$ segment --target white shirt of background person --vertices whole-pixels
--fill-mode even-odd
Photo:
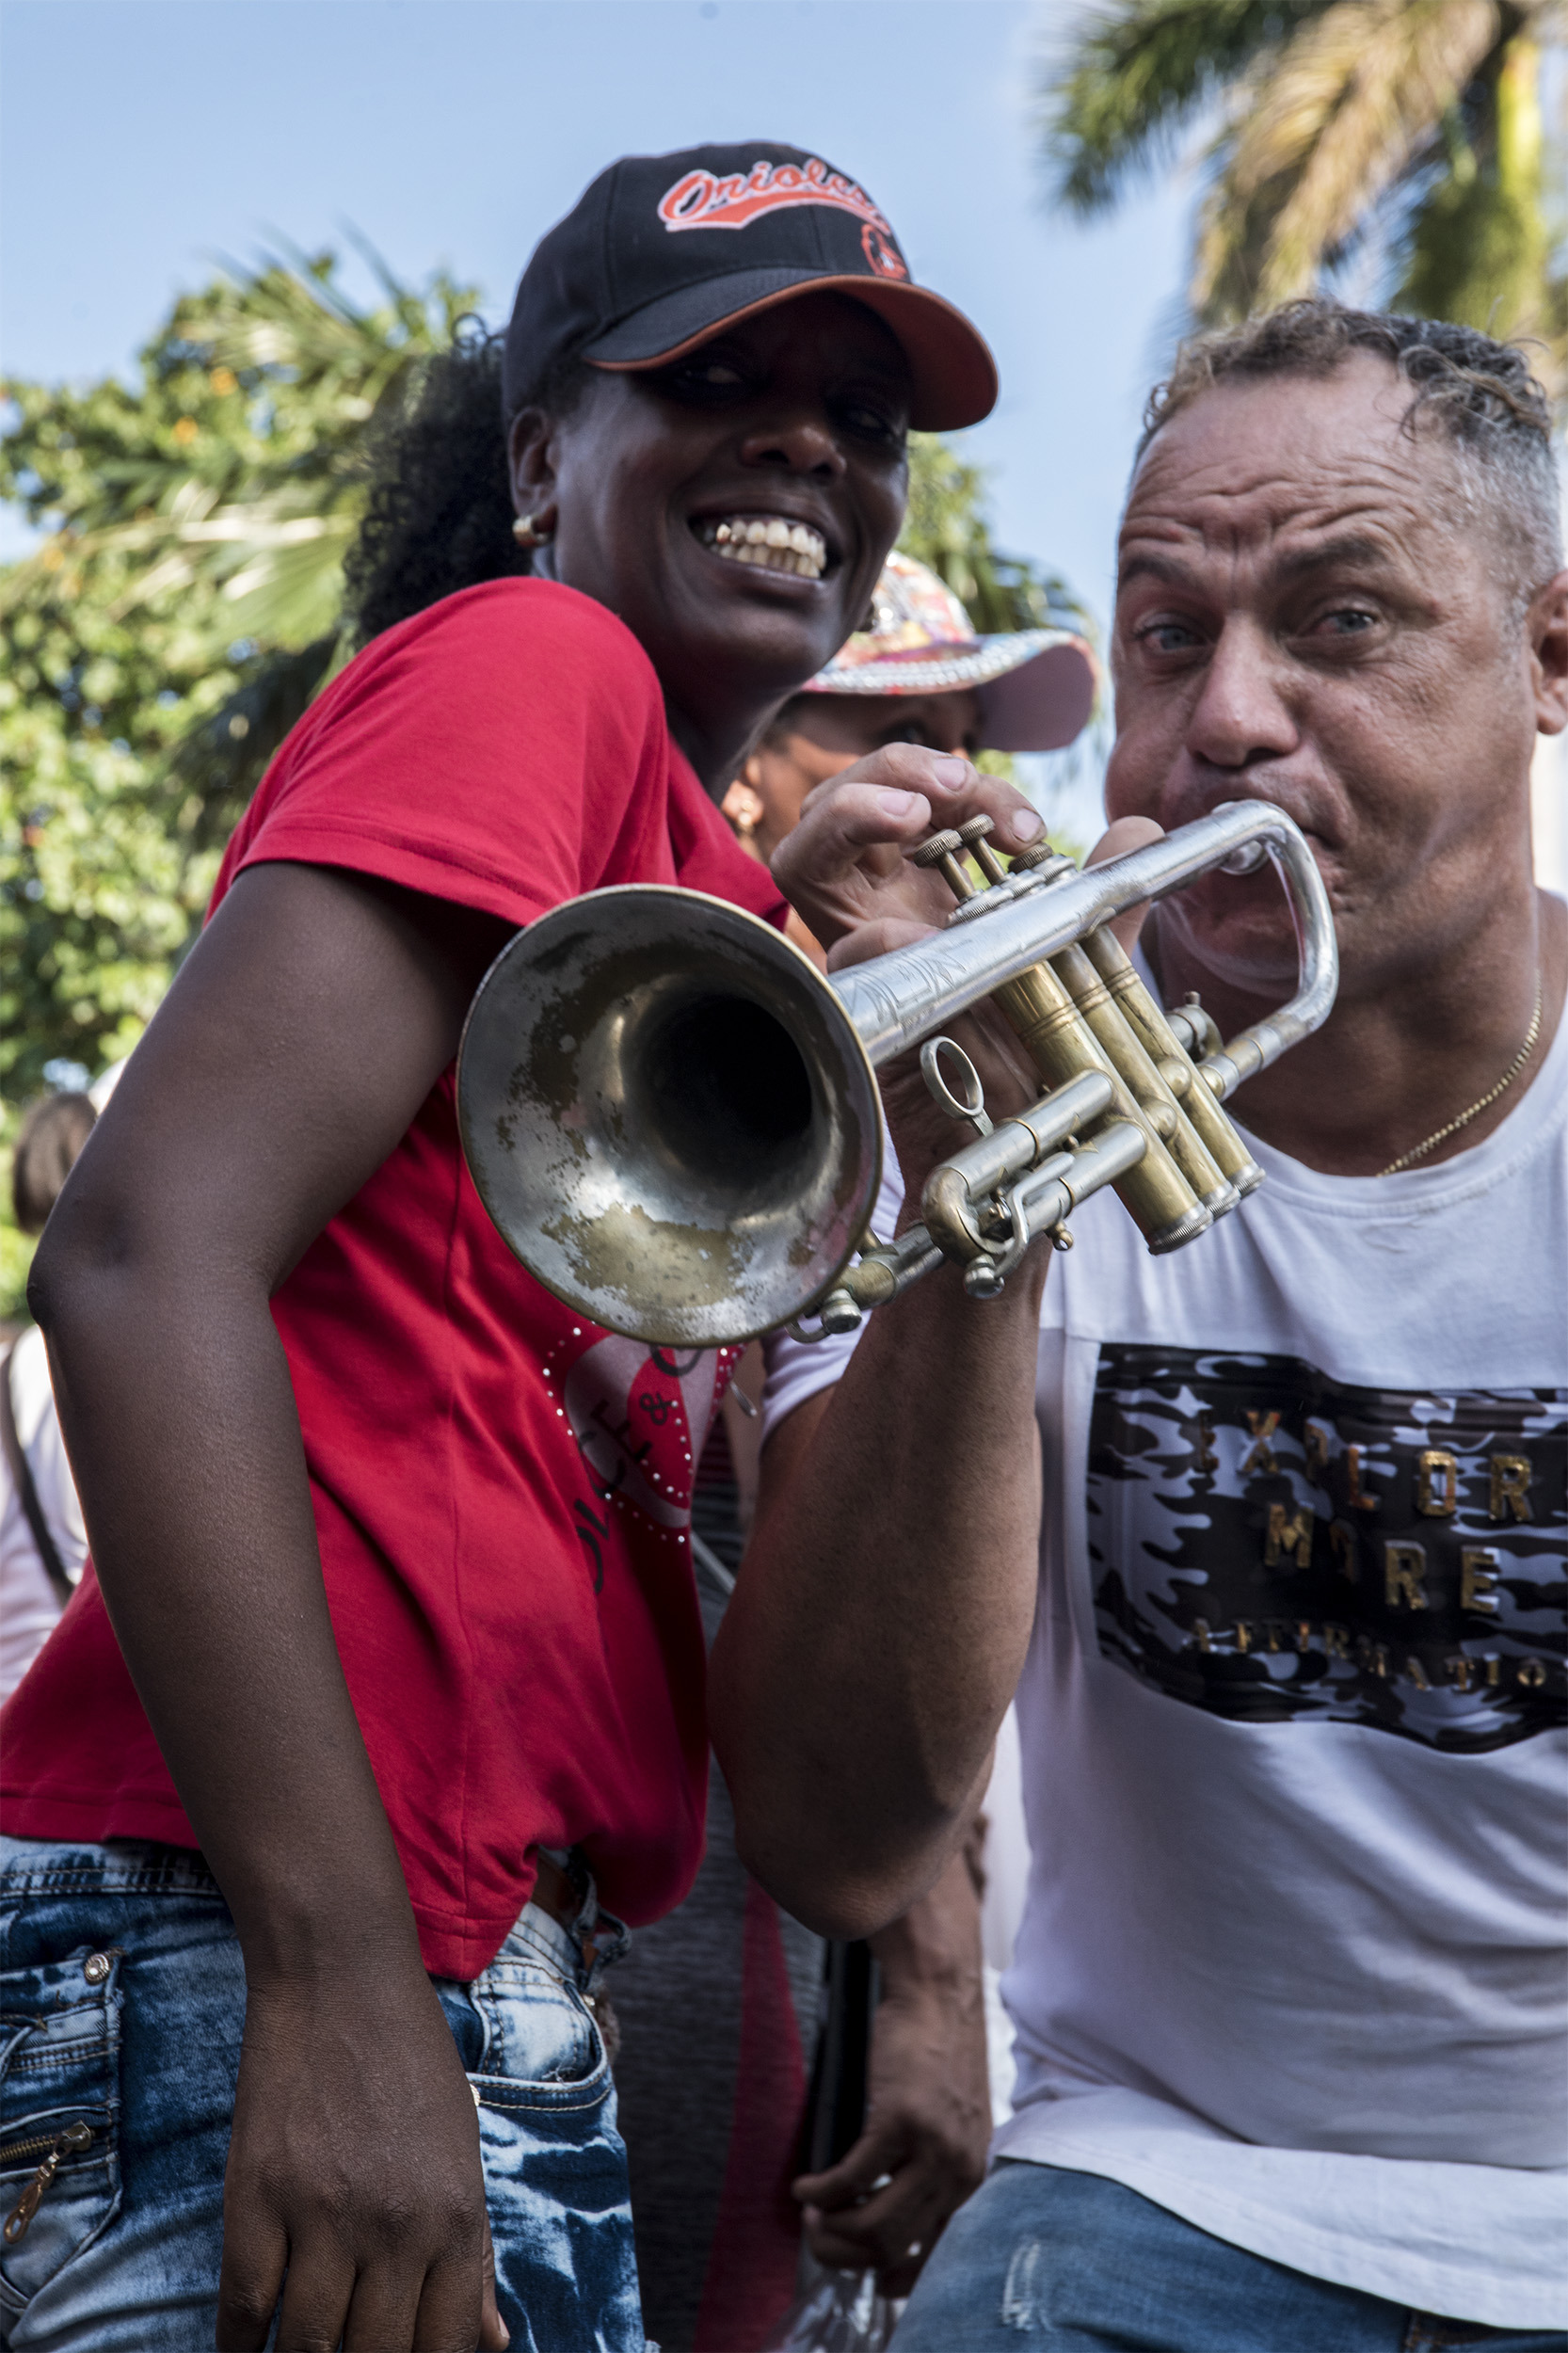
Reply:
[[[35,1325],[20,1337],[6,1363],[21,1448],[30,1471],[45,1524],[73,1585],[80,1577],[88,1550],[86,1532],[55,1408],[43,1335]],[[23,1504],[8,1465],[0,1457],[0,1701],[10,1696],[60,1615],[61,1604],[35,1543]]]
[[[88,1549],[85,1528],[54,1402],[46,1350],[40,1330],[32,1326],[22,1334],[3,1364],[4,1376],[9,1378],[18,1438],[49,1534],[72,1586],[79,1582]],[[62,1603],[41,1559],[8,1463],[0,1454],[0,1702],[10,1697],[61,1614]],[[101,1114],[129,1058],[122,1058],[105,1069],[88,1091],[95,1111]]]

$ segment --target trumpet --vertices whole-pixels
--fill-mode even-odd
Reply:
[[[733,1345],[782,1325],[803,1339],[845,1331],[937,1267],[956,1263],[971,1298],[995,1298],[1035,1240],[1070,1247],[1069,1214],[1096,1190],[1112,1185],[1156,1254],[1186,1246],[1238,1206],[1263,1175],[1222,1105],[1237,1087],[1322,1024],[1334,1003],[1338,967],[1331,909],[1309,846],[1292,820],[1269,804],[1242,800],[1088,872],[1040,845],[1002,866],[983,817],[920,844],[914,860],[942,873],[956,902],[947,927],[930,938],[827,976],[772,926],[723,900],[668,886],[615,886],[565,903],[513,937],[486,976],[470,1009],[459,1053],[456,1104],[467,1163],[489,1217],[527,1271],[585,1320],[659,1346]],[[1207,872],[1250,872],[1269,857],[1286,888],[1298,938],[1299,985],[1290,1002],[1225,1043],[1197,1000],[1161,1009],[1107,926],[1118,913],[1178,890]],[[875,1068],[916,1048],[933,1097],[969,1136],[926,1181],[920,1223],[882,1242],[868,1228],[882,1176],[883,1130]],[[1047,1085],[1037,1102],[992,1123],[973,1064],[942,1025],[984,997],[995,1000]]]

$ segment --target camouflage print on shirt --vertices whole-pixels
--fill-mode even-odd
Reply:
[[[1336,1721],[1388,1731],[1448,1752],[1474,1753],[1509,1745],[1563,1721],[1568,1617],[1568,1391],[1398,1392],[1336,1384],[1298,1358],[1106,1343],[1100,1350],[1088,1467],[1089,1547],[1100,1652],[1169,1696],[1236,1721]]]

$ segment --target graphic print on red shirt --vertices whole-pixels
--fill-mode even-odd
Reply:
[[[583,1847],[608,1908],[637,1923],[678,1902],[700,1856],[707,1769],[703,1640],[686,1545],[692,1473],[729,1357],[656,1353],[589,1325],[539,1287],[511,1257],[482,1209],[462,1160],[449,1068],[389,1158],[312,1245],[272,1301],[299,1412],[328,1598],[346,1679],[400,1853],[429,1969],[467,1979],[491,1960],[533,1886],[533,1847]],[[627,882],[682,883],[780,921],[784,910],[765,868],[744,855],[669,736],[656,674],[632,634],[605,609],[557,584],[515,579],[459,593],[376,639],[326,691],[280,749],[229,848],[213,904],[252,862],[283,859],[346,868],[521,924],[579,891]],[[91,1570],[4,1715],[4,1824],[23,1837],[195,1841],[118,1650]]]

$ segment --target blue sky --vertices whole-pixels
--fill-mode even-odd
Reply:
[[[1083,230],[1043,205],[1027,127],[1031,58],[1065,21],[1060,9],[1015,0],[8,0],[1,13],[0,186],[4,229],[0,354],[14,374],[75,379],[123,366],[164,306],[223,254],[249,257],[275,228],[312,250],[355,222],[402,276],[417,279],[440,262],[481,287],[488,315],[502,318],[531,244],[614,154],[756,134],[814,148],[861,179],[895,222],[918,276],[966,308],[997,349],[1004,392],[995,417],[965,440],[994,474],[994,508],[1002,543],[1058,566],[1103,616],[1114,518],[1143,396],[1163,358],[1185,251],[1185,191],[1165,184],[1104,227]]]

